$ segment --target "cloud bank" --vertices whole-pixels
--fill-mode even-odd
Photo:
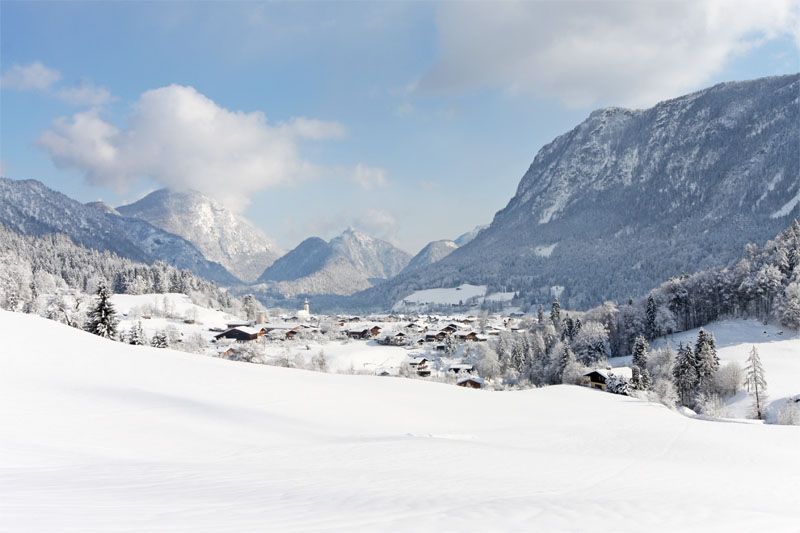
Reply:
[[[319,168],[300,155],[301,141],[341,138],[345,129],[337,123],[300,117],[283,123],[271,124],[262,112],[244,112],[225,109],[191,87],[176,84],[144,92],[135,105],[126,127],[119,128],[105,121],[95,109],[59,119],[37,140],[58,166],[74,168],[82,172],[90,184],[124,190],[140,178],[148,177],[168,187],[179,189],[191,188],[216,197],[235,209],[244,208],[252,194],[268,187],[309,178],[319,173]]]
[[[557,99],[570,106],[588,106],[598,104],[646,106],[702,86],[716,75],[735,56],[775,38],[793,37],[800,48],[800,3],[796,0],[680,0],[645,2],[570,1],[565,2],[451,2],[440,5],[437,16],[439,59],[420,81],[419,90],[438,91],[460,91],[493,88],[515,93]]]

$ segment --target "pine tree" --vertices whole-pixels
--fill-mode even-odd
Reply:
[[[659,334],[657,323],[657,309],[655,300],[651,294],[647,297],[646,309],[645,326],[647,337],[651,339],[656,338]]]
[[[159,348],[169,348],[169,340],[167,334],[163,331],[157,331],[153,336],[150,343],[152,347]]]
[[[745,384],[753,399],[753,408],[755,416],[759,419],[763,419],[763,412],[765,403],[767,398],[766,393],[767,387],[764,370],[759,355],[754,345],[746,361],[747,365],[745,369]]]
[[[712,335],[701,329],[699,332],[694,351],[695,361],[698,379],[698,386],[699,392],[707,393],[715,373],[719,367],[719,359],[716,352],[715,341]]]
[[[86,331],[102,337],[112,339],[116,337],[117,333],[117,323],[116,312],[110,300],[111,294],[105,283],[101,282],[98,286],[96,294],[96,302],[94,308],[90,311],[87,322],[85,327]]]
[[[553,324],[557,331],[561,332],[561,311],[560,304],[558,298],[555,298],[551,305],[551,309],[550,318]]]
[[[540,326],[544,324],[544,312],[543,307],[544,306],[540,305],[538,306],[537,317],[538,323]]]
[[[695,358],[691,346],[680,344],[678,349],[673,371],[673,380],[681,401],[682,405],[691,405],[696,397],[698,384],[698,379]]]
[[[148,341],[145,334],[140,320],[131,329],[128,335],[127,343],[133,345],[147,345]]]
[[[632,362],[634,379],[632,381],[632,385],[639,390],[648,390],[651,385],[651,380],[649,372],[647,368],[648,350],[648,344],[645,338],[641,335],[636,337],[634,342],[634,346]]]

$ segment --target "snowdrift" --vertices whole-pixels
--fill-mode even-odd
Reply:
[[[246,364],[110,342],[35,316],[0,312],[0,330],[7,334],[0,348],[0,531],[113,531],[446,530],[689,531],[796,530],[800,513],[796,506],[800,480],[800,428],[707,422],[684,417],[657,405],[581,388],[563,386],[513,393],[490,392],[406,379],[325,374]]]

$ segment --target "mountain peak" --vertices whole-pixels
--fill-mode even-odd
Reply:
[[[294,249],[278,260],[259,277],[259,282],[270,284],[274,290],[288,296],[295,296],[299,294],[333,294],[346,295],[372,286],[375,279],[387,279],[399,273],[408,263],[410,256],[389,243],[352,228],[347,228],[341,234],[327,242],[317,237],[308,238]]]
[[[226,208],[222,203],[195,190],[179,190],[163,188],[153,191],[134,203],[119,207],[118,211],[127,216],[143,219],[160,228],[183,237],[197,246],[206,257],[221,264],[241,280],[252,281],[282,254],[272,241],[245,219]]]

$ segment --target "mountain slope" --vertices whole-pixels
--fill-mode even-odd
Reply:
[[[584,308],[610,298],[622,299],[640,294],[673,275],[727,264],[738,256],[746,243],[767,241],[800,213],[800,74],[741,82],[725,83],[642,110],[606,109],[593,112],[584,122],[541,149],[521,181],[515,196],[474,239],[441,261],[410,275],[404,275],[350,300],[352,307],[388,306],[417,289],[472,283],[498,288],[504,286],[520,292],[529,303],[550,301],[554,285],[565,287],[561,297],[569,307]]]
[[[328,294],[347,295],[372,286],[375,280],[389,278],[396,275],[408,264],[410,257],[407,253],[386,242],[353,230],[349,229],[329,242],[313,237],[305,240],[296,248],[278,260],[258,278],[258,282],[268,284],[271,289],[285,296],[295,296],[299,294]]]
[[[0,364],[0,466],[0,531],[321,531],[502,531],[535,529],[543,531],[601,531],[793,531],[797,530],[798,427],[697,421],[651,403],[574,386],[557,386],[525,391],[491,392],[417,380],[330,374],[243,363],[109,341],[35,316],[0,311],[0,327],[4,333]]]
[[[38,235],[52,233],[64,233],[77,244],[96,250],[108,250],[126,258],[147,263],[162,261],[182,269],[187,269],[202,277],[223,284],[236,283],[236,279],[219,264],[209,261],[189,242],[181,237],[164,231],[142,220],[121,216],[103,204],[85,205],[47,187],[35,180],[14,180],[0,177],[0,221],[12,229],[24,234]]]
[[[438,241],[433,241],[425,246],[423,249],[414,256],[402,272],[407,273],[420,269],[441,260],[458,248],[458,244],[453,241],[447,240],[440,240]]]
[[[219,203],[195,191],[178,191],[160,189],[131,204],[116,208],[122,215],[142,219],[159,228],[182,237],[195,245],[206,258],[219,263],[236,276],[244,281],[253,281],[281,255],[277,246],[249,222],[233,213]]]

